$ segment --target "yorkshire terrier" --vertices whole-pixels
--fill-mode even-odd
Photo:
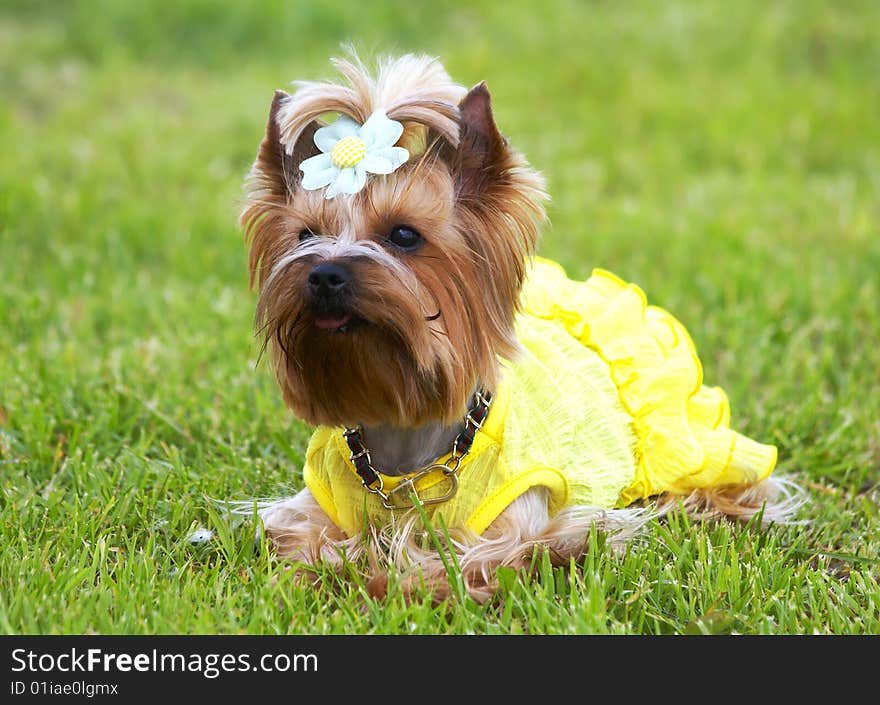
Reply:
[[[497,566],[526,567],[536,550],[547,550],[556,565],[581,556],[593,531],[604,530],[617,545],[626,542],[650,518],[675,505],[697,516],[759,517],[764,523],[789,520],[797,504],[786,482],[770,476],[777,452],[728,429],[729,410],[722,390],[703,387],[700,366],[687,333],[669,313],[646,305],[641,290],[599,270],[586,282],[571,282],[558,266],[534,255],[545,212],[545,182],[497,129],[485,82],[469,90],[453,83],[437,59],[406,55],[380,61],[373,76],[356,57],[332,61],[346,82],[299,82],[293,95],[277,90],[270,106],[267,128],[249,177],[242,225],[249,247],[251,284],[259,289],[255,320],[288,408],[316,429],[306,452],[305,487],[294,496],[264,504],[259,515],[276,552],[300,566],[341,565],[367,555],[373,574],[371,590],[382,595],[389,568],[398,571],[413,593],[425,588],[438,600],[448,594],[446,567],[432,540],[455,553],[468,593],[481,602],[493,594]]]

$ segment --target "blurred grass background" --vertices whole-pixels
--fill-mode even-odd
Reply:
[[[707,605],[726,605],[734,631],[878,631],[878,483],[880,479],[880,5],[873,1],[613,2],[369,2],[146,2],[6,0],[0,10],[0,530],[0,628],[8,632],[305,631],[394,631],[390,622],[349,619],[343,600],[273,611],[270,559],[188,545],[190,528],[211,522],[202,496],[244,498],[296,489],[308,430],[285,411],[265,367],[255,371],[256,347],[251,331],[254,297],[247,289],[245,250],[237,226],[243,179],[261,138],[272,93],[295,79],[330,76],[329,58],[350,40],[366,55],[412,51],[438,55],[456,81],[469,85],[487,79],[500,128],[547,177],[553,200],[541,253],[560,260],[575,277],[602,266],[634,282],[686,324],[702,356],[706,383],[723,385],[731,398],[735,428],[780,447],[780,472],[792,474],[814,494],[813,526],[786,535],[798,548],[785,616],[762,622],[761,605],[731,605],[703,593]],[[572,621],[564,611],[523,623],[531,631],[682,631],[701,616],[627,584],[638,576],[618,567],[604,576],[634,601]],[[506,631],[510,625],[488,608],[445,622],[416,622],[420,631]],[[798,590],[823,595],[825,575],[852,604],[828,587],[826,603],[798,607]],[[762,548],[754,569],[770,568],[780,554]]]

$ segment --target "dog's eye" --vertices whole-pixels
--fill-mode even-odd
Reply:
[[[407,226],[396,226],[389,232],[388,241],[404,250],[414,250],[422,241],[422,236],[415,230]]]
[[[305,228],[299,232],[299,236],[298,237],[300,242],[315,236],[315,234],[310,228]]]

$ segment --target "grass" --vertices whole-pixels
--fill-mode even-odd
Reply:
[[[880,236],[880,8],[874,2],[544,2],[539,13],[532,2],[375,2],[362,12],[331,2],[13,2],[0,11],[0,393],[0,630],[9,633],[541,633],[803,633],[880,634]],[[636,282],[687,325],[703,358],[706,380],[730,393],[735,428],[780,447],[779,470],[808,488],[810,525],[760,530],[672,521],[651,525],[643,541],[621,557],[594,541],[582,562],[556,570],[538,557],[529,577],[503,572],[499,596],[484,607],[462,598],[440,606],[404,601],[393,579],[386,602],[370,600],[355,569],[346,581],[328,575],[312,590],[281,577],[264,541],[254,544],[252,520],[232,526],[204,499],[269,496],[298,488],[308,430],[285,411],[265,365],[257,367],[244,249],[236,224],[242,181],[260,139],[273,90],[294,79],[328,75],[327,59],[348,39],[369,51],[423,50],[440,56],[460,83],[489,82],[501,128],[547,176],[554,199],[542,250],[581,278],[597,265]],[[200,526],[215,531],[215,540],[195,545],[187,537]]]

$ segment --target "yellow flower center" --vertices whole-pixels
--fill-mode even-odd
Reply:
[[[331,152],[331,159],[334,165],[340,168],[347,168],[352,167],[362,160],[366,154],[366,149],[364,141],[355,136],[349,136],[339,140],[334,146]]]

